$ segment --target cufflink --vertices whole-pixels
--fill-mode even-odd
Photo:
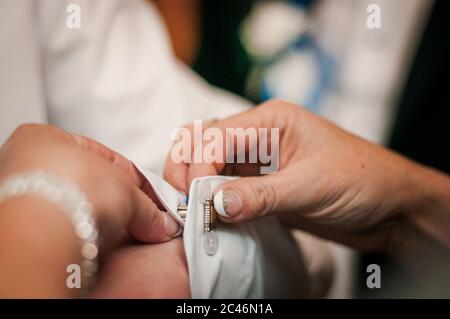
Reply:
[[[215,228],[217,220],[217,213],[215,209],[214,210],[213,200],[211,199],[206,199],[204,203],[203,203],[204,223],[204,232],[209,232],[214,228]]]
[[[180,218],[184,224],[187,214],[188,206],[184,204],[179,204],[179,205],[177,209],[177,213]]]
[[[217,213],[214,207],[214,201],[212,197],[212,192],[210,184],[208,180],[202,180],[199,185],[198,192],[199,192],[198,199],[200,203],[203,207],[203,212],[204,232],[209,232],[216,227],[217,219]]]
[[[178,194],[179,195],[178,199],[177,214],[184,224],[187,216],[188,206],[188,196],[184,193],[180,191]]]

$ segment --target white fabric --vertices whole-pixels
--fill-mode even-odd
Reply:
[[[184,232],[184,243],[189,269],[195,270],[190,273],[190,282],[192,297],[197,298],[291,298],[308,296],[309,284],[304,262],[294,241],[289,231],[283,228],[273,216],[256,221],[238,224],[219,223],[215,231],[218,237],[218,249],[214,255],[208,255],[203,248],[203,244],[206,234],[203,230],[203,206],[198,198],[202,192],[198,189],[202,183],[208,182],[212,190],[231,178],[220,176],[211,176],[194,180],[190,186],[188,212]]]
[[[160,177],[151,171],[143,169],[138,167],[139,171],[144,175],[151,186],[156,196],[159,200],[162,205],[171,216],[182,226],[184,226],[184,222],[177,213],[178,208],[180,200],[179,192],[173,187],[168,183]]]
[[[51,123],[70,131],[89,136],[117,150],[143,166],[160,172],[170,145],[170,140],[173,128],[179,127],[191,121],[176,73],[176,67],[160,16],[145,1],[131,0],[82,0],[72,1],[50,0],[40,0],[39,11],[43,45],[49,119]],[[67,15],[65,12],[67,5],[76,2],[81,8],[81,29],[70,29],[65,27]]]
[[[29,0],[0,0],[0,107],[0,145],[4,142],[17,126],[26,122],[45,123],[47,119],[45,104],[45,98],[43,89],[44,85],[41,64],[41,55],[37,42],[39,38],[38,28],[36,28],[36,21],[35,8]]]

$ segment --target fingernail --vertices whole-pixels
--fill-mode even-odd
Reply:
[[[179,235],[180,233],[181,228],[179,224],[170,216],[166,213],[164,213],[164,229],[166,234],[171,237],[175,237]]]
[[[242,201],[238,193],[234,191],[230,190],[221,190],[214,195],[214,207],[218,214],[224,217],[232,217],[237,215],[241,212],[242,208]]]

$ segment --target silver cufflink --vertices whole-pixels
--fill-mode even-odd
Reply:
[[[214,207],[213,200],[214,199],[205,199],[204,204],[203,202],[204,223],[204,232],[209,232],[216,227],[216,223],[218,218],[217,213]]]
[[[218,219],[218,215],[214,207],[214,201],[211,197],[210,191],[208,195],[203,191],[199,199],[203,208],[203,214],[204,232],[209,232],[216,227],[217,219]],[[188,206],[186,201],[182,201],[178,205],[177,210],[177,214],[184,223],[187,215]]]
[[[179,217],[180,217],[183,222],[184,223],[186,219],[188,207],[186,204],[179,204],[178,208],[177,209],[177,213]]]

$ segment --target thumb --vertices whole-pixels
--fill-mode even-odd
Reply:
[[[137,240],[149,243],[155,243],[164,242],[178,236],[181,231],[179,224],[166,212],[161,211],[153,201],[142,192],[134,188],[134,210],[130,213],[132,214],[127,227],[129,234]]]
[[[252,177],[246,177],[238,179],[222,184],[214,193],[214,207],[222,220],[229,222],[234,222],[252,219],[274,213],[278,208],[282,199],[280,179],[276,174],[270,175]]]

